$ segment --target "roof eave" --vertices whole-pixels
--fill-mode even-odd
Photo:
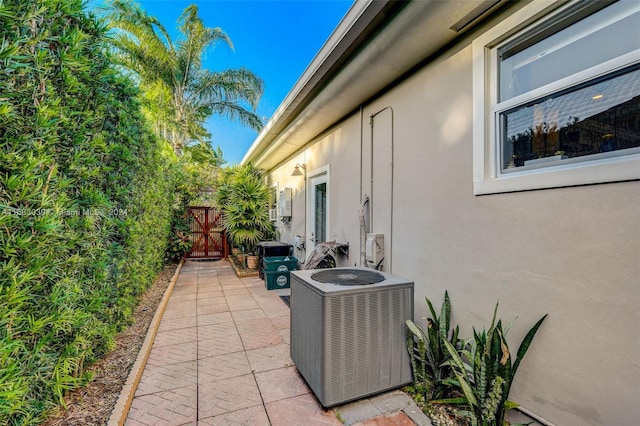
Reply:
[[[457,21],[468,19],[470,14],[485,14],[504,1],[496,0],[478,0],[459,2],[425,1],[415,2],[382,1],[368,1],[355,3],[300,78],[244,156],[242,164],[250,162],[260,168],[268,170],[286,159],[315,137],[403,75],[422,61],[459,36],[453,28]],[[395,49],[386,49],[391,44]]]

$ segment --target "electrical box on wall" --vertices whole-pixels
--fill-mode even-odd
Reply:
[[[280,196],[278,201],[279,207],[279,217],[292,217],[292,188],[285,187],[280,190]]]
[[[384,258],[384,234],[367,234],[365,249],[366,256],[367,266],[373,267],[377,267],[381,263]]]

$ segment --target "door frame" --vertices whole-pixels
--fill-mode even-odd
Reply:
[[[306,224],[306,234],[307,248],[306,253],[307,259],[317,244],[313,239],[312,235],[315,230],[315,199],[314,180],[322,178],[326,184],[326,225],[325,232],[328,239],[330,235],[330,165],[326,165],[308,172],[306,186],[308,188],[306,200],[307,212],[305,220]]]

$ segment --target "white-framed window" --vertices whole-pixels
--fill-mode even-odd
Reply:
[[[555,1],[535,0],[473,41],[474,153],[474,193],[478,195],[494,193],[640,179],[640,1],[622,0],[616,2],[592,1]]]

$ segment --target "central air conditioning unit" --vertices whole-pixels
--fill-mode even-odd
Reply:
[[[364,267],[350,267],[315,270],[304,270],[292,271],[290,283],[291,291],[291,358],[311,389],[324,407],[329,407],[402,386],[413,382],[409,356],[406,346],[407,332],[405,321],[413,318],[413,305],[414,283],[398,277]]]

